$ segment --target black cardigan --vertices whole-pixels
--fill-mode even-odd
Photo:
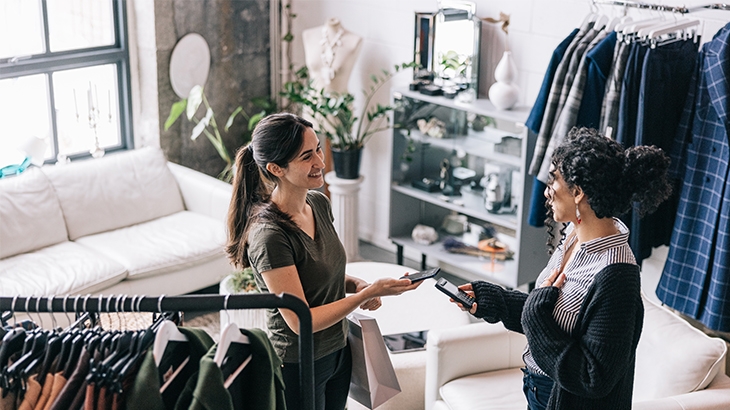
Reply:
[[[573,331],[569,334],[560,328],[554,319],[553,312],[560,290],[555,287],[536,288],[529,295],[519,291],[504,289],[497,285],[480,281],[472,283],[478,305],[475,316],[491,323],[502,321],[507,329],[525,334],[533,357],[540,368],[555,382],[547,409],[631,409],[636,349],[642,329],[644,311],[640,291],[639,266],[621,263],[607,266],[597,274],[586,296]]]

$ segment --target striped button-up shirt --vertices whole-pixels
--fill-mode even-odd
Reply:
[[[634,256],[628,244],[629,231],[625,224],[615,217],[613,222],[620,233],[595,239],[581,244],[578,249],[574,249],[575,254],[570,262],[563,270],[566,275],[566,280],[560,292],[553,314],[558,325],[567,333],[572,333],[586,295],[594,281],[595,276],[607,266],[618,263],[636,264]],[[577,237],[572,234],[574,227],[571,223],[566,230],[566,239],[556,250],[536,281],[536,286],[540,286],[553,270],[559,269],[563,262],[565,250],[569,248],[577,241]],[[532,356],[528,345],[523,356],[526,365],[530,370],[539,374],[546,375],[539,367]]]

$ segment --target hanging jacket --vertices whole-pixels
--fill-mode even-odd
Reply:
[[[164,410],[166,409],[162,394],[160,392],[161,385],[159,379],[159,370],[155,362],[152,348],[149,348],[141,364],[137,375],[126,399],[126,408],[130,410],[140,409],[153,410]],[[201,359],[214,343],[210,337],[204,330],[195,328],[177,327],[187,338],[190,344],[190,358],[186,366],[193,374],[197,371]],[[183,384],[187,383],[187,379]]]
[[[552,83],[558,67],[564,56],[570,44],[572,43],[580,30],[576,28],[559,44],[553,52],[552,56],[545,74],[541,88],[525,125],[534,133],[539,134]],[[546,185],[534,177],[529,218],[529,224],[536,227],[543,227],[546,215],[545,201],[543,194]]]
[[[692,81],[679,129],[673,148],[673,156],[674,170],[683,173],[680,201],[672,235],[669,252],[656,292],[657,296],[668,306],[696,319],[711,329],[724,332],[730,331],[730,273],[730,188],[728,178],[730,155],[727,126],[730,61],[730,52],[728,45],[730,34],[729,23],[712,40],[704,45],[698,57],[698,68]]]
[[[580,29],[565,51],[563,58],[556,69],[544,111],[540,129],[537,138],[529,173],[534,175],[538,171],[554,125],[555,120],[559,114],[559,108],[563,87],[566,80],[572,58],[577,49],[587,46],[588,36],[591,40],[596,31],[593,30],[581,31]]]
[[[276,353],[265,332],[259,329],[239,329],[244,334],[249,338],[251,350],[251,360],[227,390],[224,386],[223,375],[220,368],[213,360],[218,346],[214,346],[201,360],[199,372],[196,383],[193,388],[189,410],[232,410],[242,408],[242,400],[246,400],[244,408],[254,410],[286,410],[284,391],[284,385],[281,367],[282,362]]]

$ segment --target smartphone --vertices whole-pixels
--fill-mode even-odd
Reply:
[[[411,274],[402,276],[400,279],[409,279],[413,283],[429,278],[436,276],[440,272],[440,268],[437,267],[432,269],[421,271]]]
[[[459,288],[455,285],[451,283],[444,278],[439,278],[435,286],[439,290],[449,296],[456,301],[460,303],[465,307],[469,309],[472,307],[475,302],[475,299]]]

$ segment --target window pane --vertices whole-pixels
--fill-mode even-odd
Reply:
[[[57,72],[53,74],[55,103],[59,149],[59,153],[67,155],[89,152],[94,146],[96,137],[101,148],[115,147],[121,145],[121,138],[119,129],[118,90],[116,78],[116,65],[97,66]]]
[[[40,0],[2,0],[0,3],[0,59],[4,59],[17,56],[25,56],[43,53],[42,17],[41,12]]]
[[[10,79],[0,80],[0,107],[0,124],[4,125],[0,136],[0,150],[6,147],[17,147],[27,138],[33,136],[46,139],[47,147],[45,156],[48,160],[51,156],[50,136],[51,132],[49,113],[46,76],[41,74]]]
[[[52,52],[111,45],[115,43],[112,7],[111,0],[55,0],[47,2],[49,24],[50,48]]]

